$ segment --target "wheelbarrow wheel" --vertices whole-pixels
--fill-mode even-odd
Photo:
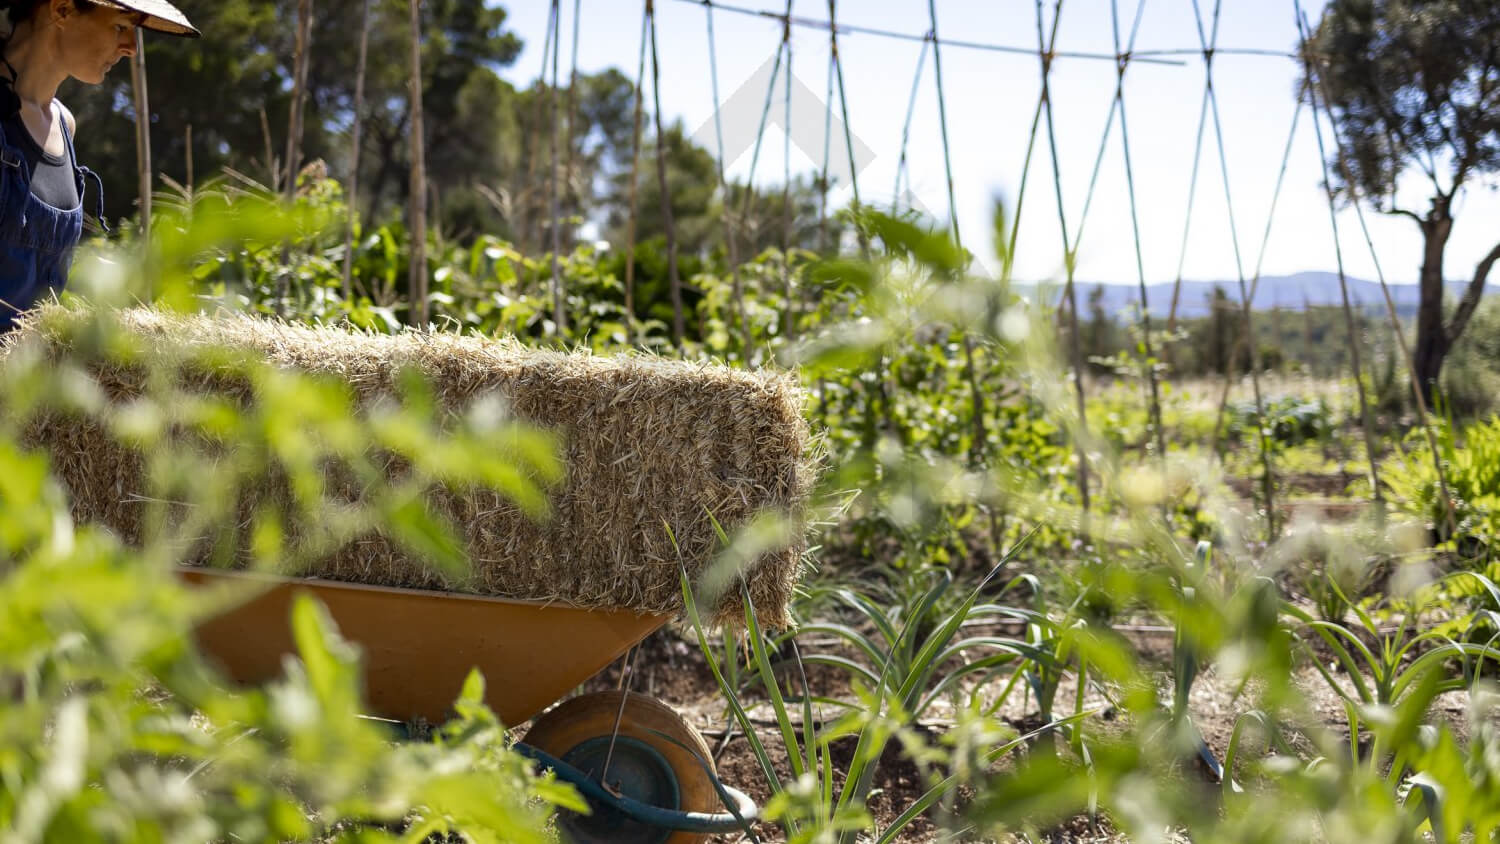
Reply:
[[[670,707],[653,698],[631,692],[609,691],[581,695],[564,702],[538,718],[524,738],[526,744],[545,752],[597,778],[608,764],[603,785],[616,793],[656,807],[680,811],[712,813],[723,810],[715,785],[711,752],[699,732]],[[559,825],[567,840],[577,844],[608,842],[619,844],[687,844],[704,840],[706,835],[662,829],[625,816],[612,808],[590,804],[594,812],[587,816],[565,811],[559,814]],[[621,713],[622,695],[628,695]],[[618,716],[619,731],[613,731]]]

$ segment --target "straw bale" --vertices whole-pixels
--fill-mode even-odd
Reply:
[[[612,356],[533,349],[516,342],[448,333],[380,335],[331,327],[314,327],[240,315],[174,315],[151,308],[121,311],[119,323],[146,348],[180,361],[186,352],[216,348],[308,373],[334,376],[348,382],[362,406],[393,392],[397,375],[412,367],[425,376],[443,407],[455,411],[492,392],[504,396],[516,417],[560,434],[567,478],[550,492],[550,518],[539,524],[494,491],[434,490],[427,503],[461,529],[473,572],[464,580],[449,579],[414,558],[384,534],[365,535],[322,560],[303,574],[360,583],[469,592],[515,598],[672,613],[682,610],[678,568],[680,558],[694,580],[722,550],[713,519],[731,534],[760,511],[784,512],[800,523],[813,475],[800,389],[792,375],[631,354]],[[33,421],[27,438],[51,452],[56,473],[69,489],[76,518],[106,524],[129,542],[139,542],[145,490],[142,455],[75,417],[44,415]],[[787,546],[760,556],[745,569],[750,595],[763,624],[784,627],[806,540],[799,534]],[[88,318],[87,311],[51,306],[30,317],[5,344],[5,354],[32,336],[55,355],[72,342],[68,324]],[[145,367],[93,364],[90,371],[112,402],[123,402],[142,393]],[[249,389],[242,379],[198,375],[181,378],[194,389],[246,397]],[[715,622],[733,624],[743,615],[737,587],[704,612]],[[189,555],[202,564],[206,550]]]

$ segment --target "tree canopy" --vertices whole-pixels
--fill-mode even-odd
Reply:
[[[627,210],[636,88],[618,68],[562,77],[558,91],[538,81],[520,90],[498,74],[518,59],[524,42],[507,27],[507,10],[484,0],[430,0],[423,4],[423,96],[430,217],[443,236],[466,240],[481,234],[499,235],[534,253],[551,248],[548,225],[554,118],[560,134],[557,165],[564,247],[569,247],[584,221],[594,221],[608,238],[622,238]],[[269,186],[285,151],[292,83],[296,0],[183,1],[184,9],[206,34],[202,41],[148,36],[146,49],[152,153],[158,191],[169,188],[163,178],[201,184],[229,167]],[[409,198],[409,106],[407,62],[380,58],[405,55],[408,36],[407,0],[373,0],[364,112],[358,211],[373,223],[399,217]],[[362,0],[314,0],[301,161],[324,160],[332,176],[346,182],[352,166],[348,134],[353,118]],[[119,72],[98,86],[71,86],[61,94],[79,117],[79,157],[102,174],[108,217],[133,215],[138,193],[130,75]],[[713,155],[694,144],[680,125],[667,127],[665,147],[672,206],[683,253],[704,254],[722,244],[724,200]],[[730,185],[730,203],[747,214],[739,233],[749,255],[781,243],[784,214],[779,186],[745,204],[742,187]],[[638,239],[645,242],[663,234],[652,131],[648,119],[640,155]],[[801,179],[791,188],[792,246],[813,247],[816,241],[817,186]]]
[[[1450,197],[1472,177],[1500,172],[1500,4],[1483,0],[1336,0],[1329,8],[1313,46],[1322,62],[1320,77],[1346,138],[1350,174],[1359,193],[1395,211],[1398,179],[1411,167],[1420,168],[1431,182],[1434,194]]]
[[[1409,218],[1421,228],[1424,244],[1415,365],[1419,386],[1430,395],[1448,351],[1458,340],[1479,303],[1490,269],[1500,257],[1500,242],[1474,268],[1470,283],[1450,318],[1444,318],[1445,249],[1454,225],[1455,197],[1470,184],[1500,173],[1500,4],[1490,0],[1332,0],[1310,45],[1314,95],[1326,101],[1339,131],[1340,143],[1331,163],[1337,189],[1352,199],[1364,199],[1384,212]],[[1404,175],[1415,167],[1428,181],[1426,209],[1414,209],[1400,195]]]

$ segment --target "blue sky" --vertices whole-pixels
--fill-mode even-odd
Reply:
[[[1015,203],[1041,78],[1037,57],[951,47],[941,53],[958,216],[965,243],[989,264],[988,215],[992,195]],[[1186,55],[1176,64],[1130,64],[1125,91],[1146,281],[1170,281],[1178,274],[1204,70],[1200,55]],[[1297,68],[1290,58],[1222,55],[1215,60],[1215,75],[1243,273],[1252,275],[1267,224],[1272,194],[1293,117]],[[839,34],[852,133],[872,154],[857,176],[865,202],[890,203],[901,146],[901,133],[922,44],[857,33]],[[1059,57],[1050,78],[1064,203],[1070,229],[1076,228],[1116,84],[1113,62]],[[1262,270],[1267,276],[1335,268],[1333,242],[1309,112],[1303,110]],[[663,113],[711,141],[714,104],[704,7],[692,1],[657,0]],[[1118,121],[1110,138],[1080,252],[1079,279],[1134,283],[1136,266]],[[1207,130],[1182,274],[1189,279],[1234,279],[1237,272],[1222,174],[1211,122]],[[714,12],[721,100],[744,88],[757,113],[766,93],[763,82],[782,35],[779,21]],[[1025,280],[1059,277],[1063,250],[1045,133],[1038,141],[1024,200],[1016,274]],[[641,4],[627,0],[581,0],[578,59],[581,72],[616,66],[633,78],[638,57]],[[1035,4],[1021,0],[936,0],[939,37],[1036,48]],[[948,204],[932,58],[927,56],[907,151],[913,199],[946,220]],[[1223,0],[1219,46],[1290,50],[1297,40],[1291,0]],[[1500,195],[1480,186],[1462,200],[1447,262],[1448,277],[1466,279],[1500,232]],[[1198,47],[1192,0],[1145,0],[1136,50]],[[1057,50],[1112,53],[1111,8],[1107,0],[1064,1]],[[1392,282],[1414,282],[1420,260],[1420,235],[1411,221],[1368,214],[1382,267]],[[847,0],[839,5],[839,22],[921,34],[930,27],[926,0]],[[531,84],[541,70],[549,0],[507,3],[510,27],[527,42],[519,60],[502,74],[516,85]],[[821,99],[826,91],[829,42],[826,28],[793,28],[793,76]],[[793,172],[811,172],[822,165],[821,115],[808,122],[800,109],[793,112],[794,136],[814,149],[790,153]],[[1340,213],[1346,266],[1352,275],[1374,279],[1372,262],[1352,210]],[[780,182],[786,134],[775,124],[767,128],[755,181]],[[562,74],[568,73],[574,3],[563,0]],[[793,14],[826,21],[827,3],[797,0]],[[1426,209],[1420,178],[1403,185],[1406,206]],[[786,6],[774,0],[737,0],[740,6],[780,13]],[[1137,9],[1133,0],[1120,0],[1122,40]],[[745,178],[752,156],[748,151],[730,163],[730,174]],[[779,117],[784,103],[778,81],[771,109]],[[726,123],[726,146],[733,148],[737,130]],[[833,144],[835,158],[845,158],[841,134]],[[848,201],[846,185],[832,199]],[[1214,2],[1199,0],[1207,16]],[[1310,0],[1309,15],[1323,4]]]

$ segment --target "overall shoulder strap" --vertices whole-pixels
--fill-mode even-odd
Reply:
[[[18,169],[24,169],[21,155],[10,140],[9,135],[5,127],[6,120],[0,118],[0,165]]]
[[[72,134],[69,128],[62,104],[55,98],[52,103],[54,118],[58,123],[64,137],[67,156],[69,164],[77,168],[77,164]]]
[[[8,75],[0,74],[0,164],[20,169],[22,164],[20,155],[9,138],[4,123],[12,117],[19,117],[20,101],[14,90],[14,83],[18,74],[12,65],[3,55],[4,40],[0,40],[0,62],[8,72]]]
[[[78,177],[80,208],[84,195],[85,179],[90,178],[95,182],[96,222],[105,235],[112,233],[105,220],[103,185],[101,177],[89,168],[78,163],[72,134],[69,130],[67,121],[64,116],[61,103],[54,99],[55,118],[59,121],[65,140],[68,160]]]

